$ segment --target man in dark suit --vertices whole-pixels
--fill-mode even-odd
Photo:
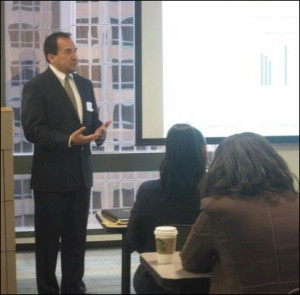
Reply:
[[[57,32],[47,37],[44,44],[45,57],[49,65],[48,69],[31,80],[24,86],[22,104],[22,123],[26,139],[34,144],[34,150],[31,185],[34,191],[35,213],[35,241],[37,286],[39,294],[59,294],[59,287],[55,273],[58,252],[61,248],[61,262],[62,270],[61,293],[66,294],[83,294],[87,291],[83,281],[86,234],[92,179],[92,161],[90,147],[90,142],[95,141],[97,145],[101,145],[106,137],[106,130],[111,122],[102,123],[98,118],[98,112],[91,81],[84,78],[74,73],[77,65],[77,57],[76,48],[68,33]]]

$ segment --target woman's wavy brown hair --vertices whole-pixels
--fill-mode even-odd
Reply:
[[[215,153],[214,159],[208,171],[201,184],[201,189],[202,197],[213,195],[220,195],[235,194],[245,196],[255,195],[263,192],[274,191],[280,191],[285,192],[290,191],[295,192],[294,181],[295,176],[290,171],[287,165],[283,159],[275,150],[267,140],[261,135],[249,132],[238,134],[230,136],[220,143]]]

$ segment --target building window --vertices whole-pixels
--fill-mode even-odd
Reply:
[[[92,205],[91,212],[95,212],[94,213],[101,209],[102,209],[101,196],[101,191],[93,191],[92,194]]]
[[[120,206],[120,190],[118,189],[119,190],[114,190],[113,195],[113,208],[119,208]]]
[[[12,62],[11,69],[11,73],[12,79],[11,84],[12,86],[16,86],[23,85],[37,75],[39,71],[38,67],[34,67],[33,63],[35,63],[31,60],[26,60],[24,61],[20,61],[22,62],[16,61]]]
[[[134,45],[133,34],[133,17],[129,17],[131,18],[126,18],[126,19],[122,21],[122,29],[121,27],[122,35],[122,42],[123,46],[132,46]]]
[[[18,176],[18,178],[14,180],[15,196],[15,221],[16,227],[31,228],[34,226],[34,204],[32,191],[30,187],[30,178],[26,176]]]
[[[121,105],[117,104],[119,105],[115,105],[113,115],[113,128],[117,128],[134,129],[134,105],[132,104],[127,105],[123,104]]]
[[[135,137],[134,116],[134,69],[135,65],[134,52],[134,1],[5,1],[5,29],[8,33],[8,37],[5,43],[6,63],[5,71],[6,83],[5,93],[7,106],[12,106],[14,111],[14,154],[21,156],[28,153],[33,153],[33,145],[25,139],[20,121],[21,100],[23,85],[33,77],[47,68],[43,50],[43,43],[46,37],[55,31],[63,30],[71,33],[78,48],[78,74],[92,81],[100,119],[104,122],[111,119],[115,121],[109,129],[105,144],[99,147],[92,143],[91,148],[94,153],[137,151],[151,151],[154,147],[136,147],[134,141]],[[138,172],[128,172],[106,173],[94,173],[94,183],[91,196],[91,207],[88,228],[99,224],[95,219],[95,211],[104,208],[131,206],[140,183],[153,178],[155,172],[146,172],[142,174]],[[31,175],[15,175],[15,199],[16,227],[18,231],[25,230],[33,230],[33,199],[29,186]],[[124,185],[125,178],[128,182]],[[22,10],[21,14],[16,10]]]
[[[98,21],[98,17],[94,17],[92,18],[80,18],[76,20],[77,25],[76,26],[76,42],[79,44],[89,44],[93,45],[101,43],[99,42]]]
[[[134,202],[134,189],[122,189],[123,201],[123,207],[132,207]]]
[[[93,85],[94,88],[101,88],[101,68],[99,59],[93,59],[93,60],[91,68],[91,78]]]
[[[13,5],[12,9],[15,10],[33,11],[40,11],[40,1],[13,1]]]
[[[113,63],[112,68],[113,88],[114,89],[133,89],[134,87],[134,71],[133,60],[123,60],[120,65],[118,59],[113,59],[112,61]]]
[[[89,60],[85,59],[78,59],[78,74],[86,78],[91,80],[94,88],[101,88],[101,66],[100,64],[99,59],[93,59],[92,63],[90,65]]]
[[[14,120],[14,126],[21,127],[21,112],[20,108],[13,108]]]
[[[87,79],[89,79],[89,67],[88,60],[84,59],[78,59],[78,67],[77,65],[78,74],[86,78]]]
[[[37,27],[33,27],[32,25],[24,23],[19,24],[17,23],[9,25],[8,30],[10,38],[11,46],[12,47],[18,47],[16,48],[22,47],[22,48],[26,47],[30,48],[34,46],[36,48],[40,48],[40,42],[39,33],[35,30],[37,30]]]
[[[125,19],[119,23],[119,19],[115,18],[111,18],[110,21],[112,25],[111,27],[112,33],[112,45],[117,45],[121,44],[124,46],[132,46],[134,45],[133,34],[133,17],[130,17]],[[121,35],[120,33],[121,30]]]

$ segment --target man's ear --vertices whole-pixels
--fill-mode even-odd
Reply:
[[[47,59],[50,64],[51,64],[53,60],[55,57],[56,56],[50,53],[48,54],[47,55]]]

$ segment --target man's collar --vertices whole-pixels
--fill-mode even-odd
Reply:
[[[50,68],[56,76],[60,81],[64,82],[66,77],[66,74],[60,71],[52,65],[50,64],[49,66]],[[73,79],[73,75],[74,74],[71,73],[67,74],[71,79]]]

